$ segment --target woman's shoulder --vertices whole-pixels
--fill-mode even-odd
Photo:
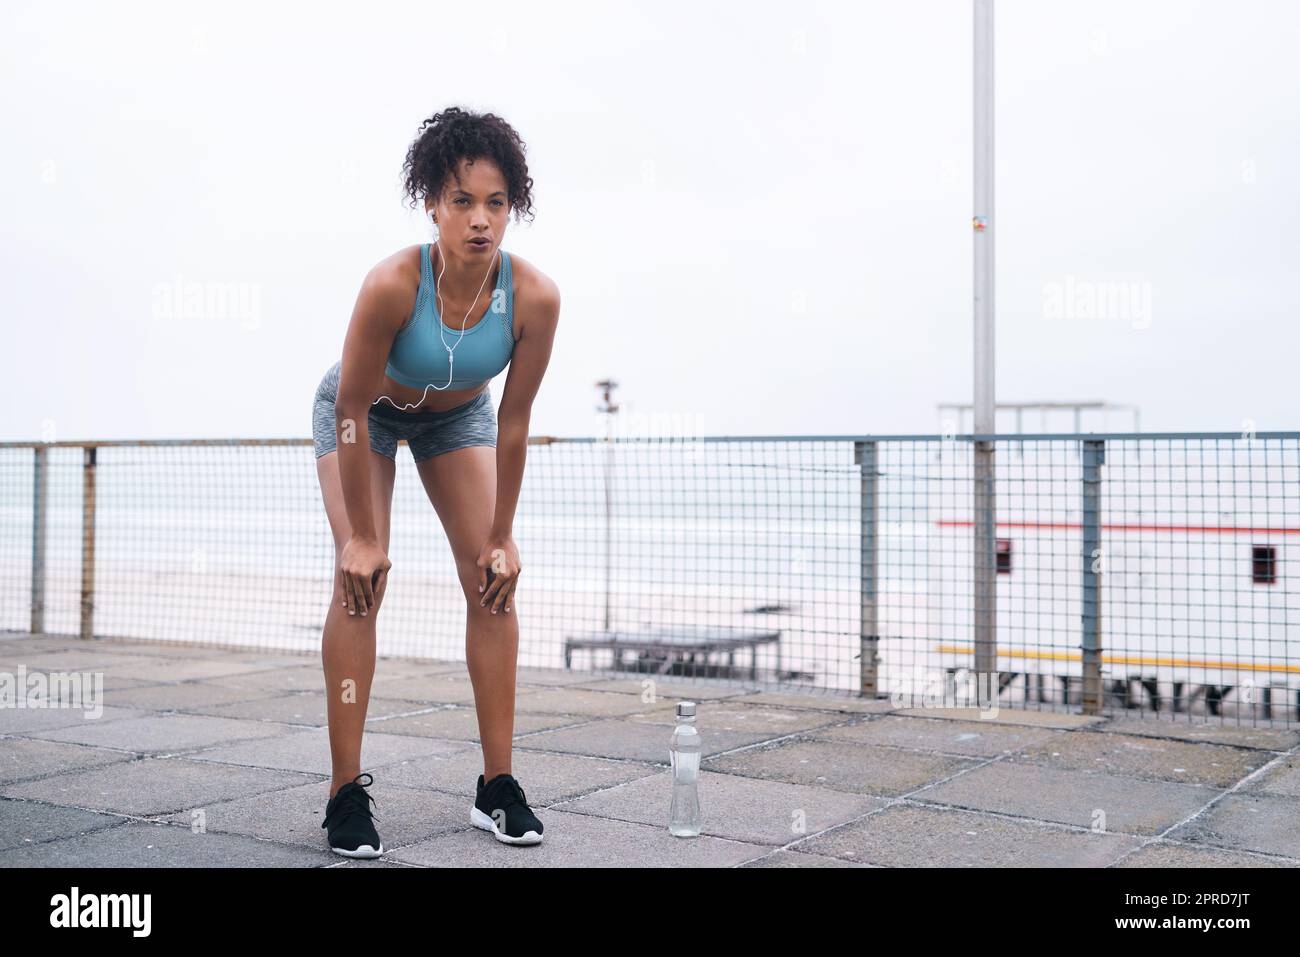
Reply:
[[[534,264],[514,253],[509,253],[512,273],[512,281],[516,310],[530,311],[538,307],[545,309],[559,299],[559,290],[555,281]]]
[[[421,252],[422,244],[413,244],[400,249],[376,263],[370,268],[365,278],[365,285],[391,293],[410,288],[413,293],[421,280]]]
[[[371,267],[364,278],[358,300],[358,306],[365,314],[379,317],[374,320],[385,330],[395,333],[408,324],[416,301],[421,272],[420,245],[416,244],[404,248],[384,258]]]
[[[418,284],[421,274],[421,251],[425,244],[417,243],[403,247],[379,262],[373,267],[372,271],[382,271],[388,278],[407,280],[414,279]]]

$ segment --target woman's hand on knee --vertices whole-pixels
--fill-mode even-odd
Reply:
[[[392,566],[385,551],[376,540],[351,537],[340,554],[339,567],[340,585],[343,597],[342,604],[346,605],[350,615],[354,615],[359,607],[364,617],[375,604],[375,595],[383,578]]]
[[[479,569],[480,607],[490,606],[493,614],[502,609],[508,614],[511,609],[521,565],[517,547],[511,536],[490,538],[482,547],[476,563]]]

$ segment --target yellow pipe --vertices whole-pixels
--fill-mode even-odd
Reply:
[[[1243,663],[1239,662],[1115,655],[1102,653],[1102,661],[1110,664],[1197,668],[1282,673],[1300,673],[1300,665],[1291,664]],[[999,648],[998,656],[1044,660],[1069,661],[1082,661],[1081,653],[1029,650],[1006,650]],[[962,654],[973,654],[973,648],[953,645],[939,645],[939,653]]]

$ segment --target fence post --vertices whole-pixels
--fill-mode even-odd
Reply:
[[[860,695],[875,699],[878,691],[878,644],[879,640],[877,598],[878,572],[878,526],[877,443],[873,441],[855,441],[855,462],[860,467],[860,633],[859,637]]]
[[[973,590],[974,669],[977,681],[990,681],[997,668],[996,599],[996,533],[995,442],[991,440],[975,440],[974,445],[973,478],[973,503],[974,509],[972,586]]]
[[[1083,714],[1100,715],[1103,710],[1101,668],[1101,624],[1100,601],[1101,579],[1105,566],[1105,557],[1101,550],[1101,468],[1105,460],[1105,444],[1103,440],[1085,438],[1082,475],[1082,683]]]
[[[35,635],[43,634],[45,629],[44,619],[45,601],[48,468],[46,446],[37,444],[34,448],[33,473],[33,505],[30,632]]]
[[[97,447],[84,447],[83,470],[83,508],[80,637],[84,639],[93,639],[95,518],[96,459]]]

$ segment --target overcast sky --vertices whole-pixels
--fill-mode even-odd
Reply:
[[[615,377],[627,415],[711,434],[939,432],[938,403],[972,397],[971,6],[969,0],[870,2],[418,3],[5,3],[0,38],[5,339],[0,355],[1,440],[308,436],[314,387],[338,356],[360,282],[373,263],[432,234],[400,201],[400,165],[422,119],[451,104],[502,114],[527,141],[536,222],[509,225],[503,245],[556,280],[564,299],[556,347],[532,416],[533,434],[594,434],[597,379]],[[997,0],[997,393],[999,401],[1101,400],[1139,406],[1145,430],[1295,429],[1299,247],[1300,3],[1214,0]],[[226,307],[189,317],[168,296],[184,288],[237,293]]]

